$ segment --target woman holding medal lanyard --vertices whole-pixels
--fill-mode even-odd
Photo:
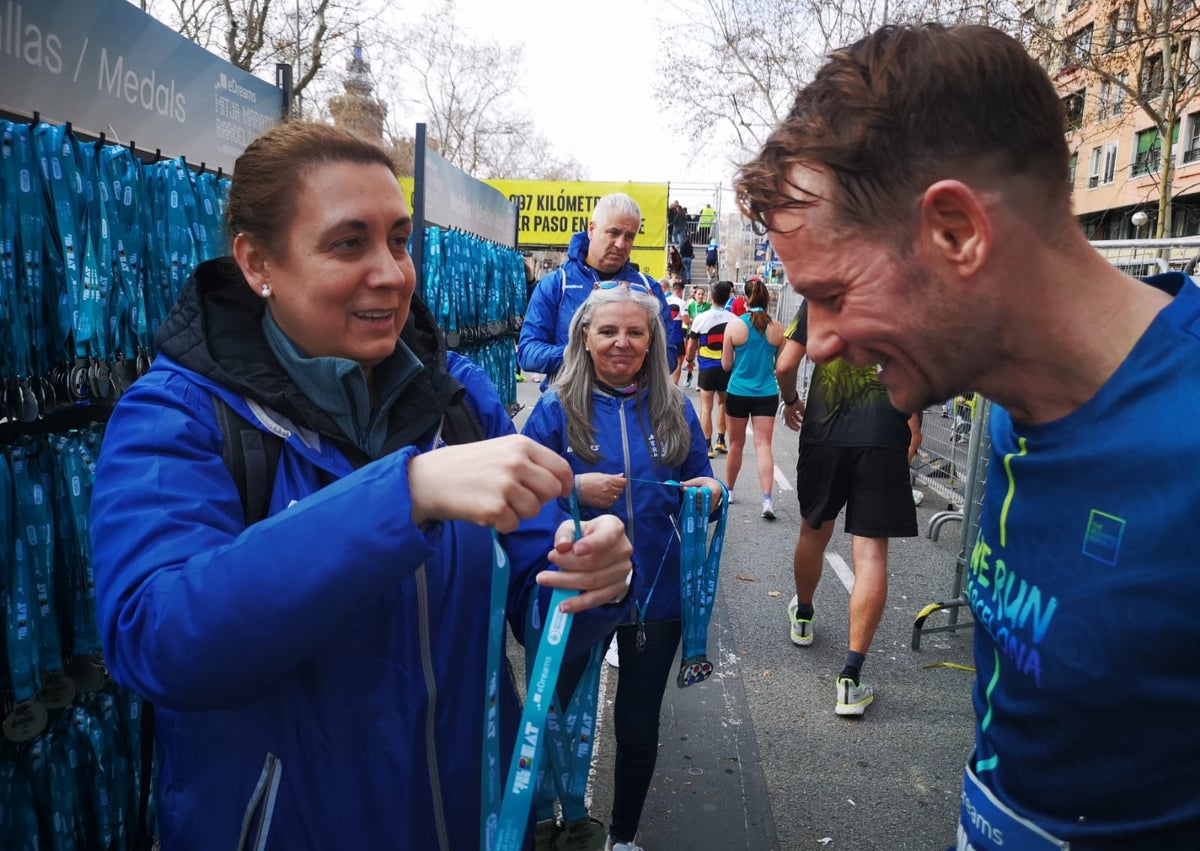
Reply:
[[[116,681],[153,702],[160,767],[157,814],[164,849],[465,849],[479,846],[485,728],[490,583],[494,572],[509,577],[498,599],[519,639],[529,598],[559,588],[581,590],[561,610],[578,613],[567,653],[582,652],[611,632],[627,607],[602,608],[627,594],[631,549],[618,518],[603,515],[584,522],[580,539],[554,500],[571,493],[572,471],[557,454],[517,434],[485,372],[446,349],[428,308],[414,296],[416,274],[407,248],[413,224],[387,151],[331,126],[292,121],[264,132],[238,157],[226,213],[234,255],[201,264],[157,334],[159,357],[118,403],[107,428],[96,477],[91,516],[99,622],[107,663]],[[249,524],[223,451],[215,399],[282,444],[266,518]],[[513,751],[519,708],[508,677],[499,677],[500,762]],[[498,533],[509,563],[494,553],[492,530]]]
[[[697,414],[671,379],[664,357],[654,355],[666,348],[658,300],[640,284],[612,281],[599,284],[572,319],[563,365],[552,387],[541,397],[523,427],[523,433],[568,459],[579,481],[578,489],[584,517],[610,510],[626,521],[639,576],[634,619],[616,630],[620,662],[614,714],[616,745],[613,809],[606,847],[618,851],[638,851],[635,836],[655,766],[662,699],[681,638],[680,538],[674,522],[682,502],[681,486],[710,489],[713,507],[719,507],[724,487],[713,476]],[[554,848],[576,847],[559,841]],[[539,833],[544,835],[545,821],[539,823]]]

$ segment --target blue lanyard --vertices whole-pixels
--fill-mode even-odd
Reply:
[[[9,410],[15,410],[20,420],[30,422],[38,418],[39,406],[31,388],[33,347],[31,336],[36,337],[36,329],[31,329],[31,312],[35,302],[40,313],[40,262],[31,269],[27,259],[34,239],[38,242],[37,256],[40,261],[40,233],[36,222],[30,220],[31,202],[37,190],[31,168],[28,126],[4,123],[2,149],[3,159],[0,183],[3,193],[0,199],[3,209],[0,213],[0,286],[4,290],[0,301],[7,316],[8,344],[3,355],[8,376],[16,381],[16,400]]]
[[[510,563],[494,528],[492,533],[493,563],[488,631],[488,642],[484,709],[482,782],[481,795],[483,814],[481,822],[480,848],[491,848],[497,826],[496,821],[501,798],[499,746],[499,686],[501,649],[504,643],[506,600],[510,577]]]
[[[535,790],[535,772],[538,766],[543,743],[543,734],[573,620],[572,614],[560,612],[560,605],[578,592],[556,588],[550,596],[547,624],[540,638],[534,664],[528,673],[529,688],[517,731],[517,738],[502,797],[498,818],[491,798],[485,802],[481,832],[481,847],[487,851],[519,851],[523,848],[529,813]],[[570,501],[577,539],[582,536],[577,493],[573,491]]]
[[[189,219],[189,203],[194,206],[194,196],[188,176],[189,171],[180,159],[160,164],[164,178],[166,226],[167,237],[164,252],[170,259],[170,295],[167,301],[168,306],[177,300],[187,276],[196,264],[195,242]]]
[[[5,333],[9,335],[0,354],[7,361],[11,357],[14,361],[25,352],[21,336],[23,329],[23,317],[19,312],[18,283],[16,265],[16,256],[18,252],[19,215],[16,199],[17,167],[15,161],[15,143],[13,137],[13,124],[4,121],[0,136],[0,190],[4,194],[0,198],[0,297],[0,304],[7,318]],[[15,367],[14,372],[20,374],[20,367]]]
[[[14,200],[19,208],[21,247],[18,263],[23,267],[17,278],[24,281],[25,295],[13,316],[20,316],[28,324],[25,333],[32,339],[32,358],[37,361],[37,371],[42,380],[43,400],[52,408],[57,402],[53,386],[48,379],[51,363],[63,357],[65,338],[56,333],[57,319],[46,303],[56,298],[43,299],[43,261],[46,239],[46,212],[45,197],[40,184],[33,134],[28,125],[15,125],[13,131],[17,194]]]
[[[56,511],[62,527],[58,539],[62,555],[61,562],[66,569],[63,578],[70,583],[71,593],[59,597],[70,601],[71,611],[62,613],[73,625],[73,647],[66,648],[71,656],[90,656],[102,650],[96,623],[96,595],[91,559],[91,544],[88,526],[88,513],[94,480],[95,463],[76,432],[66,435],[59,435],[53,441],[56,479],[54,491],[57,501]]]
[[[69,849],[75,847],[77,800],[73,776],[81,755],[74,746],[76,737],[72,722],[72,712],[67,712],[59,716],[50,730],[36,740],[30,748],[29,772],[33,776],[35,793],[39,801],[38,809],[50,814],[46,826],[51,836],[50,848]]]
[[[205,261],[228,253],[226,241],[223,235],[222,223],[223,205],[221,200],[225,190],[216,175],[206,172],[192,175],[196,221],[194,229],[199,245],[199,260]]]
[[[634,601],[637,625],[636,638],[636,649],[640,652],[644,650],[646,642],[645,627],[645,614],[649,607],[650,602],[671,548],[672,539],[669,537],[653,580],[642,602]],[[679,536],[678,526],[673,522],[675,536]]]
[[[17,558],[28,563],[35,599],[39,674],[62,671],[62,655],[53,587],[54,549],[54,525],[51,507],[51,486],[43,468],[45,454],[43,445],[31,442],[22,447],[14,447],[12,468],[16,505],[15,519],[18,533],[16,548]]]
[[[112,395],[111,370],[109,360],[117,337],[116,300],[110,297],[113,279],[112,243],[109,221],[111,202],[109,187],[100,177],[98,154],[99,142],[84,143],[71,139],[76,151],[76,162],[88,194],[84,236],[85,240],[84,267],[85,293],[91,293],[90,310],[93,316],[94,332],[94,357],[88,369],[89,389],[94,400],[108,400]]]
[[[122,385],[129,377],[125,372],[133,363],[138,350],[149,348],[143,288],[139,276],[141,261],[141,229],[136,207],[140,200],[140,164],[127,148],[120,146],[107,146],[98,151],[99,178],[109,197],[107,205],[107,225],[111,242],[113,278],[114,284],[110,298],[110,316],[115,324],[114,353],[121,367],[117,369],[118,390],[124,390]]]
[[[93,294],[86,289],[84,263],[86,238],[80,226],[83,202],[82,180],[75,159],[75,151],[62,126],[39,123],[33,132],[41,162],[43,179],[48,187],[60,244],[70,310],[66,322],[59,322],[70,330],[74,357],[85,360],[91,353],[96,317],[93,307],[98,305],[98,291]]]
[[[16,537],[17,525],[8,526],[6,521],[5,540],[13,542],[14,552],[6,582],[7,589],[7,640],[6,644],[9,670],[14,698],[17,703],[31,700],[40,683],[36,681],[39,648],[36,626],[37,611],[34,601],[32,568],[23,548]],[[18,464],[24,467],[23,450],[14,447],[0,465],[0,498],[4,500],[5,518],[12,517],[16,520],[16,512],[12,500],[16,492],[15,469]]]
[[[546,750],[538,771],[537,800],[551,803],[557,797],[562,805],[564,820],[568,822],[586,820],[588,813],[584,800],[591,761],[598,694],[605,646],[598,643],[591,648],[587,665],[563,713],[556,693],[546,720]],[[535,598],[529,606],[528,635],[536,634]],[[531,648],[527,645],[526,670],[533,670],[535,662]]]
[[[683,626],[682,662],[677,684],[681,689],[711,677],[713,667],[706,654],[708,629],[716,593],[720,559],[727,520],[728,493],[722,484],[724,495],[719,518],[706,554],[707,519],[711,509],[711,492],[706,488],[687,488],[680,512],[681,542],[681,610]]]

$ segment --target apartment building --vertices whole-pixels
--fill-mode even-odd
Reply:
[[[1068,121],[1068,142],[1073,153],[1071,175],[1074,209],[1090,239],[1120,239],[1156,236],[1163,174],[1167,166],[1173,197],[1166,236],[1200,235],[1200,4],[1195,0],[1043,0],[1024,11],[1026,44],[1050,72],[1063,99]],[[1171,122],[1171,145],[1165,146],[1162,132],[1142,105],[1149,103]],[[1135,225],[1135,212],[1146,214],[1145,224]]]

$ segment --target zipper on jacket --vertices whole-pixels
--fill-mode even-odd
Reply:
[[[422,564],[414,574],[417,594],[418,614],[421,656],[428,696],[426,723],[427,764],[429,775],[434,817],[440,850],[450,851],[445,822],[444,806],[441,791],[436,742],[436,716],[437,690],[432,660],[426,564]]]
[[[618,411],[621,428],[621,436],[624,468],[627,481],[625,489],[625,495],[627,519],[627,535],[636,552],[634,524],[633,520],[634,516],[631,479],[632,474],[626,417],[625,412],[626,399],[620,399],[618,405]]]
[[[278,757],[268,751],[260,776],[245,810],[238,844],[237,851],[264,851],[267,842],[281,778],[282,764]],[[250,839],[252,831],[254,836],[252,844]]]

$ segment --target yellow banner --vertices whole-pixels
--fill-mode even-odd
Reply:
[[[620,192],[630,195],[640,207],[643,221],[631,258],[641,271],[658,279],[665,276],[666,215],[668,203],[668,184],[636,182],[572,182],[493,179],[483,181],[502,193],[518,207],[518,247],[522,249],[559,249],[565,252],[573,235],[580,231],[586,231],[594,205],[604,195]],[[400,183],[408,202],[412,202],[413,179],[401,177]]]
[[[668,184],[636,182],[578,182],[511,180],[483,180],[502,193],[518,207],[518,247],[525,249],[559,248],[565,251],[573,234],[587,229],[595,203],[603,196],[617,192],[629,194],[639,206],[642,216],[642,224],[631,259],[647,274],[660,278],[665,274],[666,215],[668,203]]]

